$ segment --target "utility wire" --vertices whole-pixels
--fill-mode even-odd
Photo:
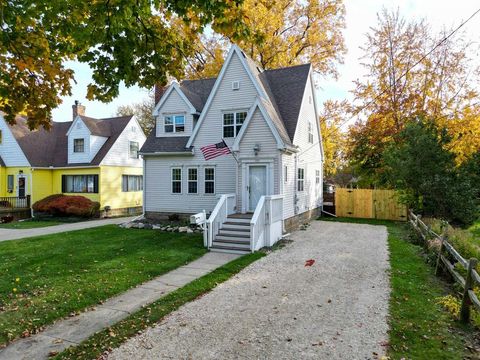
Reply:
[[[412,69],[418,65],[437,49],[440,46],[445,42],[480,12],[480,7],[468,18],[464,21],[456,28],[440,41],[427,53],[419,60],[411,66],[394,81],[397,82],[407,75]],[[343,127],[347,123],[368,107],[374,103],[378,100],[378,98],[387,92],[389,88],[387,88],[366,104],[359,109],[351,116],[340,124],[339,128]],[[298,154],[298,156],[306,152],[319,143],[319,142],[311,145],[310,147]],[[474,104],[471,105],[466,107],[474,106]]]

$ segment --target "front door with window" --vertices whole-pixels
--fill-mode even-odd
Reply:
[[[250,165],[249,168],[248,196],[248,211],[252,212],[256,210],[255,209],[261,197],[267,194],[267,167],[264,165]]]
[[[18,177],[18,197],[25,197],[26,193],[26,178],[24,177]]]

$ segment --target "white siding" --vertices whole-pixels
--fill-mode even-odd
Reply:
[[[286,219],[291,217],[295,215],[295,188],[296,184],[295,163],[295,155],[282,154],[282,185],[284,197],[284,218]],[[284,169],[285,165],[287,168],[287,176],[285,180]]]
[[[258,107],[252,117],[239,144],[239,150],[238,157],[239,161],[264,163],[267,161],[273,161],[273,192],[267,195],[279,194],[279,174],[278,169],[279,161],[279,149],[278,151],[276,140]],[[237,197],[237,203],[238,209],[242,209],[242,193],[245,191],[248,184],[248,179],[243,175],[238,177],[238,188],[237,192],[240,196]],[[257,156],[254,155],[253,149],[257,143],[260,147],[260,150]],[[245,184],[243,184],[243,179],[245,179]]]
[[[107,137],[96,136],[92,135],[91,137],[90,135],[90,155],[89,162],[91,162],[96,155],[97,153],[100,149],[105,143],[108,139]]]
[[[297,156],[297,168],[305,168],[305,188],[303,192],[298,192],[297,213],[301,213],[321,206],[323,185],[323,162],[320,148],[319,125],[316,117],[314,104],[315,98],[312,89],[311,77],[309,77],[306,86],[293,144],[299,146],[299,152]],[[313,126],[313,144],[309,142],[308,135],[308,124],[310,121]],[[316,170],[320,170],[320,184],[317,185],[315,181]]]
[[[143,167],[143,162],[141,158],[136,159],[130,158],[129,152],[130,148],[130,141],[135,141],[139,143],[139,149],[142,147],[146,139],[142,129],[136,120],[132,118],[127,125],[102,161],[100,165],[122,166],[137,167]]]
[[[92,157],[90,145],[90,136],[91,134],[89,130],[82,120],[78,117],[73,123],[69,131],[68,140],[68,164],[83,163],[89,163]],[[84,152],[80,153],[74,153],[74,139],[84,139]]]
[[[218,200],[216,195],[230,193],[235,193],[237,186],[237,164],[231,155],[225,155],[206,162],[200,150],[202,146],[221,142],[223,134],[223,126],[222,111],[243,109],[248,110],[253,104],[257,95],[257,91],[240,61],[235,53],[227,67],[223,80],[218,89],[206,114],[203,123],[196,136],[193,145],[195,149],[194,157],[153,157],[149,156],[145,158],[145,180],[146,184],[145,193],[145,211],[162,212],[195,213],[203,210],[212,211]],[[186,181],[188,166],[199,166],[199,191],[198,195],[187,194]],[[208,166],[216,166],[216,191],[215,195],[204,194],[204,169]],[[182,167],[183,194],[171,194],[171,167],[178,166]],[[240,81],[240,90],[232,90],[232,81]],[[230,147],[233,143],[233,137],[225,140]]]
[[[180,96],[176,89],[173,89],[170,93],[160,109],[159,110],[159,115],[156,122],[156,137],[167,136],[190,136],[192,132],[193,128],[193,116],[190,112],[189,106],[187,104]],[[165,133],[164,128],[164,116],[173,114],[184,115],[185,117],[185,132],[177,133]]]
[[[13,135],[3,116],[0,113],[0,130],[2,133],[2,142],[0,145],[0,155],[5,163],[5,165],[9,167],[18,166],[30,166],[30,165],[27,159]]]

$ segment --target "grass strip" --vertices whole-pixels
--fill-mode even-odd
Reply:
[[[383,225],[387,227],[391,269],[390,273],[391,293],[389,308],[390,317],[389,322],[389,349],[388,354],[391,359],[463,359],[467,355],[465,346],[469,339],[472,328],[463,326],[438,304],[438,299],[452,291],[447,283],[435,276],[433,267],[426,263],[424,253],[422,248],[409,242],[409,229],[407,224],[390,221],[336,218],[332,221],[378,225]]]
[[[16,221],[8,223],[0,224],[0,228],[3,229],[29,229],[46,227],[64,224],[63,222],[57,221],[52,221],[30,220],[25,220],[23,221]]]
[[[110,351],[114,348],[118,347],[127,340],[148,327],[153,325],[167,315],[187,303],[212,290],[219,284],[226,281],[253,262],[266,255],[264,253],[258,252],[243,256],[218,268],[210,273],[200,278],[169,294],[157,301],[138,311],[111,327],[95,334],[78,346],[71,347],[56,355],[53,359],[82,359],[89,360],[97,358],[103,354]]]

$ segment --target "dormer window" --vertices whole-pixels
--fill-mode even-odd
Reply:
[[[79,139],[74,139],[73,145],[73,152],[76,153],[84,153],[85,151],[85,142],[83,138]]]
[[[164,127],[165,133],[173,133],[184,132],[185,130],[185,116],[183,115],[168,115],[164,117]]]
[[[244,111],[240,112],[231,112],[223,114],[223,138],[236,137],[240,131],[241,128],[247,116],[247,112]]]

